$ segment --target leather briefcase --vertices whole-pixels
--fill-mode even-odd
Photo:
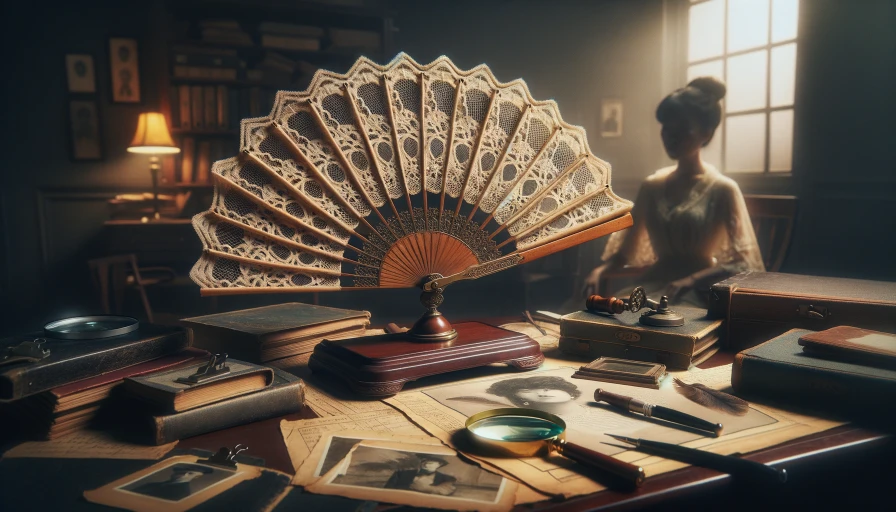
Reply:
[[[806,329],[818,331],[841,325],[846,325],[896,334],[896,283],[890,282],[766,272],[747,271],[713,285],[710,291],[708,316],[712,318],[724,318],[726,322],[722,329],[722,346],[732,350],[740,350],[757,345],[792,329]]]

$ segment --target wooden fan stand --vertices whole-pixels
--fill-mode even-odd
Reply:
[[[505,363],[523,370],[535,369],[543,363],[544,357],[537,342],[525,335],[480,322],[465,322],[451,325],[436,308],[443,302],[442,288],[437,288],[430,292],[424,291],[421,295],[421,301],[428,310],[407,332],[338,340],[324,340],[316,346],[309,361],[309,368],[315,372],[327,372],[342,380],[356,393],[372,397],[389,396],[398,393],[407,382],[428,376],[497,363]]]

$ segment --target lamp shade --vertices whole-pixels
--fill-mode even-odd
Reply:
[[[148,154],[168,154],[179,153],[180,149],[176,147],[168,129],[166,121],[162,113],[154,112],[149,112],[140,114],[135,135],[128,149],[128,152]]]

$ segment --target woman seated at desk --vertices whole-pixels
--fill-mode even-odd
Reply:
[[[592,271],[585,283],[585,296],[598,293],[598,283],[603,272],[629,266],[650,266],[639,282],[651,298],[667,295],[671,302],[686,302],[705,307],[708,288],[714,283],[745,270],[765,271],[762,258],[741,191],[735,182],[701,159],[701,149],[711,141],[721,117],[721,101],[727,89],[722,82],[710,77],[700,77],[669,95],[657,106],[656,117],[662,126],[661,135],[666,153],[678,164],[658,170],[642,183],[631,212],[634,222],[631,229],[611,235],[602,258],[606,262]],[[627,297],[631,290],[613,294],[619,297]]]

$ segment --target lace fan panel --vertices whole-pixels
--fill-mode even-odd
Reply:
[[[554,219],[549,223],[526,235],[517,240],[516,247],[521,251],[527,249],[588,228],[604,222],[609,218],[617,216],[617,212],[627,209],[630,205],[610,193],[608,188],[573,209]]]
[[[394,129],[397,139],[396,144],[401,160],[401,164],[405,183],[409,194],[414,196],[420,193],[422,188],[421,173],[422,162],[421,147],[421,116],[422,112],[420,80],[418,72],[408,64],[402,62],[390,71],[386,80],[388,93],[391,100],[394,124]]]
[[[423,150],[425,154],[424,160],[425,164],[424,172],[425,186],[427,191],[438,194],[442,191],[443,176],[449,151],[448,147],[452,121],[457,100],[459,77],[446,63],[435,66],[426,73],[424,81],[424,141]]]
[[[190,271],[190,277],[205,288],[231,288],[235,287],[256,288],[275,288],[322,287],[339,288],[339,277],[312,274],[274,269],[204,253]]]
[[[445,183],[446,193],[452,197],[458,197],[471,169],[472,159],[476,157],[474,153],[491,106],[493,96],[497,88],[488,73],[479,70],[469,76],[462,78],[459,89],[458,108],[455,112],[451,150],[448,155]]]

